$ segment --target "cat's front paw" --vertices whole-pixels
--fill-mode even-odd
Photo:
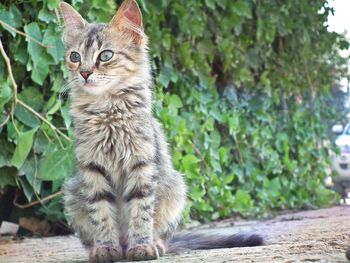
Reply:
[[[164,243],[165,242],[160,239],[156,239],[155,241],[155,245],[158,251],[158,253],[160,257],[164,255],[166,251],[166,248],[164,244]]]
[[[151,260],[157,259],[159,256],[157,248],[152,244],[144,244],[140,245],[137,245],[134,247],[129,248],[127,252],[127,260],[132,261]]]
[[[123,259],[123,252],[121,247],[117,245],[107,244],[103,245],[99,245],[95,247],[90,251],[89,262],[92,263],[111,263],[117,261],[119,261]]]

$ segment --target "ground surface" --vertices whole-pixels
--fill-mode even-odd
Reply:
[[[339,206],[339,207],[285,214],[271,220],[258,222],[242,221],[234,223],[230,220],[210,225],[202,226],[195,231],[215,233],[229,233],[243,231],[252,231],[262,234],[266,239],[266,245],[261,247],[237,248],[189,252],[185,252],[177,255],[168,255],[158,260],[159,263],[170,262],[192,263],[201,262],[275,262],[348,262],[345,257],[345,251],[350,245],[350,206]],[[76,237],[71,236],[67,237],[54,237],[39,239],[26,239],[18,241],[14,241],[9,238],[0,237],[0,263],[25,262],[41,263],[46,262],[68,263],[87,262],[87,254]]]

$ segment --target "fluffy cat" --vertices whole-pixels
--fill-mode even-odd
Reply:
[[[63,39],[66,50],[65,58],[70,73],[71,99],[71,112],[74,123],[77,173],[67,180],[63,188],[66,212],[74,229],[79,235],[82,242],[90,251],[90,262],[111,262],[125,259],[132,260],[148,260],[155,259],[162,255],[169,249],[195,249],[261,245],[262,239],[258,235],[210,236],[191,234],[172,237],[180,219],[186,198],[186,189],[183,177],[180,173],[173,169],[165,138],[159,123],[152,115],[152,82],[147,45],[147,38],[143,30],[141,13],[135,0],[127,0],[122,3],[116,14],[108,24],[88,23],[68,4],[62,2],[60,6],[65,24]]]

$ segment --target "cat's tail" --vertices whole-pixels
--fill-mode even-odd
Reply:
[[[169,244],[168,252],[174,252],[184,250],[214,249],[225,248],[239,247],[243,247],[260,246],[264,244],[264,238],[257,234],[248,234],[242,233],[230,235],[211,234],[193,233],[184,233],[186,234],[178,233],[180,234],[175,234]]]

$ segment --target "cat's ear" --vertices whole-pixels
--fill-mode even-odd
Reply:
[[[68,4],[64,2],[60,2],[60,7],[63,17],[66,31],[69,32],[72,30],[81,29],[83,29],[87,23],[86,22],[81,16],[73,7]]]
[[[121,5],[115,15],[110,22],[110,27],[116,27],[118,30],[123,31],[131,35],[136,43],[141,43],[142,39],[144,35],[142,23],[142,14],[136,0],[125,0]]]

